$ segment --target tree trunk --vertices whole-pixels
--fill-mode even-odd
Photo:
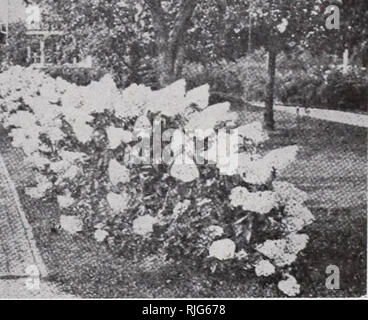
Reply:
[[[182,77],[183,69],[185,61],[185,52],[183,47],[180,47],[177,54],[177,58],[175,64],[175,75],[176,79],[180,79]]]
[[[367,68],[368,66],[368,43],[367,41],[364,45],[363,43],[362,50],[362,67]]]
[[[160,51],[158,57],[158,79],[160,87],[162,88],[170,84],[175,81],[175,62],[172,58],[168,49]]]
[[[276,51],[271,49],[270,51],[269,49],[268,66],[268,82],[266,90],[266,94],[265,109],[264,117],[265,125],[266,129],[271,130],[275,130],[274,111],[273,109],[274,101],[275,75],[276,73],[276,61],[277,55]]]
[[[155,30],[157,43],[158,55],[158,79],[160,87],[164,87],[170,84],[176,80],[176,71],[180,71],[180,61],[179,64],[179,70],[176,70],[176,63],[178,59],[178,54],[181,47],[184,35],[190,25],[190,20],[198,2],[194,0],[183,0],[181,1],[179,10],[176,16],[174,25],[171,31],[165,22],[165,11],[163,10],[161,0],[150,0],[146,2],[149,7],[152,14],[153,26]]]

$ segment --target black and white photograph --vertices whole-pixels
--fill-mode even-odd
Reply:
[[[193,319],[199,316],[225,316],[230,310],[222,300],[291,300],[338,299],[361,300],[367,297],[368,0],[0,0],[0,300],[145,300],[145,305],[137,311],[142,319],[157,316],[173,318],[184,312]],[[192,301],[184,310],[163,303],[167,299]]]

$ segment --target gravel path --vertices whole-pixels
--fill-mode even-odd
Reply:
[[[47,275],[47,271],[34,241],[32,230],[22,209],[15,187],[3,160],[0,154],[0,299],[71,299],[72,296],[65,295],[59,292],[57,288],[51,284],[40,280]]]
[[[48,300],[52,300],[73,299],[73,296],[61,294],[57,288],[51,284],[44,282],[40,282],[39,285],[31,279],[19,279],[17,280],[0,280],[0,299],[5,299],[12,300],[16,299],[29,300],[29,299],[33,300],[37,299]]]
[[[279,105],[275,105],[273,110],[285,112],[295,115],[304,116],[316,119],[329,121],[334,122],[361,127],[368,128],[368,115],[334,110],[319,109],[311,108],[303,108],[288,106]],[[264,104],[252,102],[252,105],[264,108]]]
[[[46,268],[36,247],[31,228],[22,209],[15,187],[12,181],[2,158],[0,154],[0,244],[0,276],[22,276],[27,275],[27,269],[31,266],[36,266],[41,276],[47,276]]]

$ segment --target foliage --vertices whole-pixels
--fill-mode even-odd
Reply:
[[[260,146],[269,138],[259,122],[237,127],[235,113],[229,111],[230,105],[226,103],[208,106],[209,94],[207,85],[185,92],[185,81],[181,80],[159,91],[153,91],[146,87],[133,85],[122,92],[117,90],[111,77],[107,76],[85,87],[78,87],[59,78],[55,80],[39,71],[14,67],[1,75],[0,92],[3,124],[9,131],[14,146],[22,148],[29,162],[35,168],[35,183],[25,191],[29,196],[39,199],[55,198],[61,210],[60,223],[63,229],[73,234],[79,232],[96,237],[96,241],[106,243],[115,253],[136,257],[149,252],[165,251],[167,258],[180,262],[185,257],[190,258],[197,267],[206,267],[214,273],[232,267],[239,271],[255,268],[257,276],[269,276],[276,273],[287,278],[279,283],[280,289],[288,295],[297,295],[300,289],[286,267],[295,261],[298,253],[307,246],[308,236],[300,232],[315,219],[304,205],[306,194],[288,183],[274,180],[295,159],[298,148],[294,146],[278,149],[264,155],[260,153]],[[151,156],[152,146],[146,154],[141,143],[155,124],[158,114],[163,131],[174,130],[164,144],[162,150],[169,150],[169,160],[158,164],[154,161],[142,162]],[[221,128],[235,128],[236,143],[230,149],[230,154],[222,155],[213,152],[217,145],[211,132],[218,134]],[[203,141],[198,150],[200,158],[194,157],[193,141]],[[194,134],[195,140],[181,139],[183,132]],[[198,162],[201,157],[205,162]]]
[[[337,109],[346,111],[355,110],[367,111],[368,103],[367,98],[368,100],[368,77],[365,70],[359,68],[353,67],[345,74],[339,69],[330,70],[325,75],[325,82],[321,92],[320,98],[322,101],[322,105],[330,109]]]
[[[213,101],[217,101],[222,98],[230,100],[235,105],[239,105],[240,108],[243,107],[244,101],[263,101],[265,96],[265,86],[267,82],[267,76],[266,59],[264,50],[257,50],[257,51],[243,58],[239,58],[233,62],[222,60],[212,64],[204,66],[200,64],[196,63],[187,64],[183,70],[183,76],[188,82],[189,87],[194,87],[208,83],[211,89],[211,97],[213,97]]]
[[[81,68],[69,66],[51,66],[43,69],[44,72],[50,76],[55,79],[59,77],[69,82],[69,83],[73,83],[79,86],[85,86],[89,85],[92,81],[98,81],[104,76],[104,71],[96,69],[85,68]]]
[[[186,64],[183,69],[183,76],[187,81],[189,88],[194,88],[208,83],[210,86],[211,97],[211,102],[215,103],[229,100],[234,104],[242,103],[243,84],[240,77],[239,71],[235,63],[229,63],[223,60],[210,65],[204,66],[198,63],[194,63]]]
[[[203,65],[196,63],[187,64],[183,70],[183,76],[187,81],[190,88],[202,85],[206,83],[210,83],[211,93],[222,93],[224,97],[229,99],[233,98],[234,102],[240,102],[240,108],[242,108],[245,101],[265,101],[265,87],[268,81],[267,66],[267,54],[264,49],[259,49],[250,54],[231,62],[223,60],[209,65]],[[300,56],[294,57],[284,54],[280,54],[277,62],[278,66],[278,71],[276,75],[275,93],[277,98],[288,103],[296,103],[296,99],[292,101],[295,89],[292,86],[304,87],[304,83],[298,81],[294,81],[297,77],[302,78],[308,75],[307,71],[302,66],[306,65],[309,66],[309,62],[301,62]],[[213,99],[217,98],[214,95]]]
[[[64,46],[72,53],[77,51],[82,55],[90,55],[94,56],[99,66],[109,69],[119,76],[125,73],[138,78],[141,67],[151,58],[155,58],[160,69],[156,71],[158,80],[165,74],[166,66],[171,69],[166,72],[173,73],[182,35],[186,30],[187,18],[191,13],[196,5],[195,1],[164,1],[134,1],[128,0],[122,1],[118,0],[108,1],[74,1],[62,2],[50,0],[46,0],[41,2],[47,9],[47,13],[44,18],[51,25],[57,25],[65,31],[66,37]],[[155,64],[149,64],[150,68],[155,67]],[[161,53],[165,55],[161,58]],[[162,64],[164,59],[166,63]]]
[[[320,26],[316,22],[324,21],[323,11],[325,5],[315,5],[314,1],[292,1],[288,0],[262,1],[245,1],[241,3],[237,1],[203,1],[199,3],[194,1],[133,1],[129,0],[99,1],[74,1],[62,2],[50,0],[42,0],[42,4],[46,9],[47,13],[44,18],[52,26],[56,25],[64,30],[66,35],[62,50],[63,54],[76,52],[93,55],[100,66],[118,73],[137,73],[140,64],[148,58],[155,58],[160,63],[150,66],[155,68],[159,76],[166,71],[160,61],[162,57],[171,70],[166,70],[180,77],[180,71],[183,61],[207,63],[221,59],[238,58],[244,55],[244,42],[249,32],[248,17],[252,16],[253,48],[282,46],[278,50],[291,47],[303,39],[303,31]],[[288,19],[285,31],[281,34],[277,28]]]
[[[308,33],[306,47],[316,54],[320,54],[322,47],[324,52],[332,53],[341,55],[346,48],[352,49],[356,47],[363,49],[368,35],[368,31],[366,27],[368,20],[368,3],[364,0],[333,0],[325,2],[324,6],[329,5],[336,5],[340,10],[341,15],[340,22],[340,29],[327,30],[322,24],[321,28],[316,29],[312,32]],[[321,16],[325,18],[326,14]]]
[[[0,45],[0,71],[1,71],[12,65],[18,65],[27,66],[27,43],[26,39],[27,39],[25,27],[22,23],[15,23],[9,25],[9,36],[7,45]]]
[[[350,65],[346,74],[342,73],[342,65],[336,65],[336,57],[325,54],[316,56],[304,50],[299,49],[292,52],[279,54],[277,61],[278,68],[276,73],[275,94],[276,99],[286,105],[296,105],[304,107],[346,110],[358,110],[365,111],[367,107],[367,78],[365,69]],[[236,97],[245,101],[265,101],[265,86],[267,82],[266,51],[258,50],[251,54],[232,62],[222,62],[204,67],[198,64],[191,64],[184,69],[184,75],[191,87],[200,85],[208,82],[211,86],[211,92],[222,91],[226,97]]]
[[[316,58],[312,59],[308,58],[308,61],[304,61],[303,66],[295,68],[290,68],[290,66],[286,66],[281,69],[278,75],[279,88],[278,93],[278,97],[284,104],[299,105],[305,107],[345,110],[345,111],[354,110],[366,111],[367,107],[367,87],[368,89],[367,77],[365,69],[353,65],[348,68],[347,73],[343,73],[342,66],[335,64],[331,61],[324,63],[316,61]],[[300,57],[294,61],[299,61],[304,57]]]
[[[320,37],[324,47],[333,48],[337,51],[334,37],[328,37],[337,33],[326,30],[326,19],[325,10],[328,5],[337,2],[333,0],[304,1],[306,0],[228,1],[219,0],[198,2],[193,0],[181,1],[144,1],[119,0],[107,1],[73,1],[63,2],[51,0],[40,1],[47,9],[46,20],[50,21],[50,25],[57,25],[65,31],[65,41],[61,53],[77,54],[85,55],[90,54],[96,58],[99,67],[112,71],[120,87],[125,87],[132,83],[143,83],[158,87],[162,87],[182,77],[183,62],[198,62],[206,64],[223,59],[237,59],[253,48],[264,47],[269,54],[268,79],[265,89],[265,119],[267,128],[274,129],[273,108],[277,53],[291,51],[299,44],[313,50],[316,46],[322,48]],[[341,46],[357,43],[357,35],[350,36],[353,26],[362,24],[357,19],[358,9],[351,10],[344,2],[344,9],[352,13],[351,18],[344,21],[344,42]],[[359,7],[364,9],[364,4],[360,1]],[[358,41],[361,45],[364,38]]]

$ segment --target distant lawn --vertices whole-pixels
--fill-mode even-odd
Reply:
[[[278,128],[268,145],[273,148],[293,144],[301,146],[301,152],[296,164],[292,166],[283,178],[294,183],[311,194],[312,198],[309,204],[318,220],[306,230],[312,239],[309,245],[301,254],[296,264],[291,267],[302,287],[302,296],[326,297],[331,296],[361,296],[365,294],[366,277],[367,209],[366,205],[367,173],[367,130],[328,122],[306,119],[301,119],[298,125],[292,116],[276,113]],[[30,174],[23,164],[21,154],[12,148],[7,138],[0,132],[0,152],[4,157],[18,189],[23,206],[34,231],[38,246],[49,271],[49,280],[59,285],[65,291],[85,298],[96,297],[112,298],[137,297],[245,297],[280,296],[275,283],[269,280],[255,279],[246,274],[235,276],[224,274],[221,279],[197,273],[182,266],[180,269],[163,263],[159,257],[145,261],[129,261],[112,256],[104,246],[98,244],[92,239],[87,239],[82,236],[70,236],[61,231],[52,233],[53,224],[57,223],[58,209],[53,203],[42,203],[33,200],[24,195],[22,181]],[[341,291],[330,291],[325,288],[325,268],[331,264],[338,266],[341,272]],[[258,109],[250,109],[242,115],[245,122],[263,118]]]

